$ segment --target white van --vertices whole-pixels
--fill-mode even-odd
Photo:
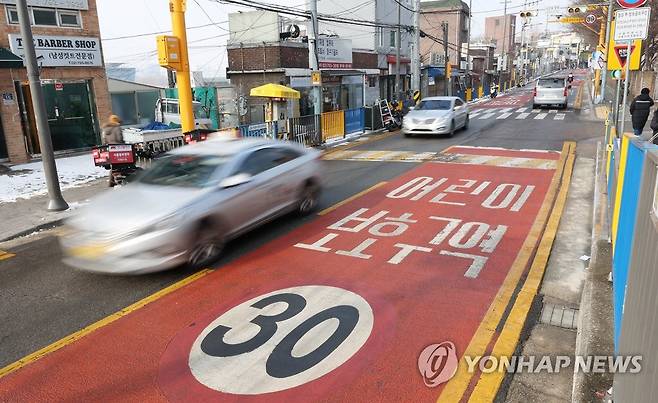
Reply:
[[[160,98],[156,103],[155,111],[156,121],[165,124],[173,123],[179,125],[180,125],[179,99],[170,98]],[[193,105],[196,129],[207,129],[211,128],[212,122],[207,112],[198,101],[194,101]]]

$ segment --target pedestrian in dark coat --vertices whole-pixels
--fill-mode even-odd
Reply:
[[[632,118],[632,124],[635,136],[640,136],[650,115],[650,109],[654,104],[653,99],[649,95],[651,91],[647,88],[643,88],[640,95],[633,100],[630,106],[630,111]]]

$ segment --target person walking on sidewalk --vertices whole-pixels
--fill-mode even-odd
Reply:
[[[110,115],[107,121],[103,126],[102,131],[102,142],[104,145],[111,144],[123,144],[123,136],[121,126],[121,122],[120,118],[116,115]]]
[[[632,124],[635,136],[641,136],[645,125],[650,115],[650,109],[654,104],[653,99],[649,95],[651,91],[647,88],[643,88],[640,95],[633,100],[630,106],[630,111],[632,118]]]

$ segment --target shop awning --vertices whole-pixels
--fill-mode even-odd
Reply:
[[[270,83],[258,87],[252,88],[250,92],[250,96],[254,96],[272,98],[285,98],[300,99],[300,92],[291,88],[282,85]]]
[[[22,58],[16,55],[6,48],[0,47],[0,68],[21,68],[24,66]]]

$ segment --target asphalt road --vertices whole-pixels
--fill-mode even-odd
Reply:
[[[111,277],[78,272],[63,265],[56,239],[52,232],[36,239],[27,239],[21,243],[11,245],[9,252],[16,253],[15,257],[0,262],[0,324],[0,368],[137,301],[193,273],[190,269],[182,268],[162,273],[135,277]],[[357,145],[353,150],[439,152],[452,145],[487,146],[521,149],[545,149],[560,150],[564,141],[570,140],[578,142],[579,155],[593,156],[600,123],[593,120],[588,113],[582,113],[570,107],[563,120],[545,119],[518,119],[514,116],[504,118],[472,119],[468,130],[459,132],[452,138],[413,137],[407,139],[399,133],[371,142]],[[416,167],[419,163],[392,161],[335,161],[326,161],[326,188],[319,208],[326,208],[382,181],[389,180]],[[287,216],[273,222],[231,243],[225,256],[213,266],[220,271],[223,265],[313,219]],[[526,100],[513,107],[531,107],[530,88],[516,89],[512,94]],[[486,103],[473,106],[472,112],[488,107]],[[574,90],[570,96],[570,106],[578,91]]]

